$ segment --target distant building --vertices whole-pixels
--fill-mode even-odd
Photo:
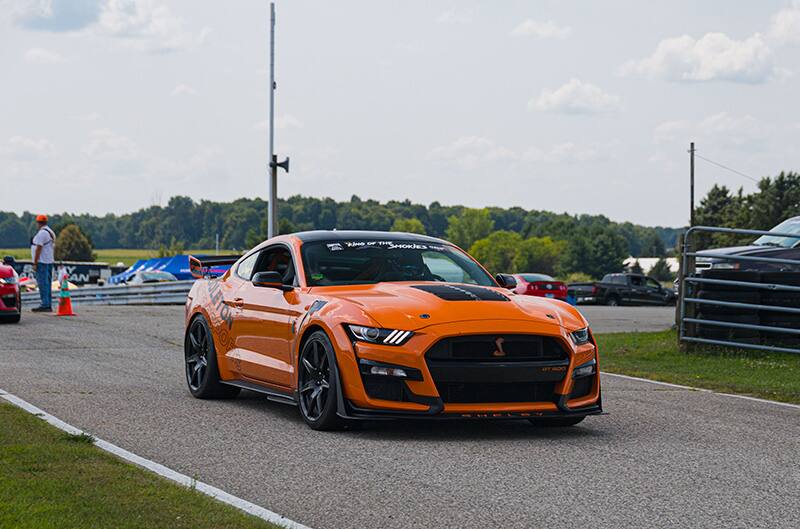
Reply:
[[[631,268],[637,260],[644,274],[649,274],[650,270],[654,267],[656,263],[660,258],[656,257],[629,257],[624,262],[625,268]],[[671,272],[676,273],[679,271],[679,263],[677,258],[672,257],[665,258]]]

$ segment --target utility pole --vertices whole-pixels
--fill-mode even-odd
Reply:
[[[276,21],[275,8],[275,2],[270,2],[270,66],[269,127],[269,146],[268,161],[270,170],[269,173],[269,184],[268,189],[269,193],[268,204],[268,229],[267,238],[271,238],[275,236],[278,228],[277,209],[277,168],[282,167],[288,174],[289,168],[289,160],[288,156],[282,163],[277,163],[277,156],[274,152],[274,93],[276,88],[274,67],[275,59],[275,25]]]
[[[694,193],[695,184],[695,173],[694,169],[695,165],[695,146],[694,142],[691,142],[689,151],[690,155],[690,210],[689,225],[690,227],[694,226],[695,222]]]

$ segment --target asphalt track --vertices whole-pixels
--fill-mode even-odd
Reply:
[[[315,528],[433,527],[649,528],[653,527],[800,528],[800,409],[614,377],[604,376],[604,404],[610,415],[590,418],[576,428],[540,431],[523,422],[374,423],[355,431],[325,433],[308,430],[294,409],[249,392],[232,401],[198,401],[188,395],[182,373],[182,307],[79,307],[79,317],[68,319],[26,313],[20,325],[0,325],[0,387],[60,418],[124,448]],[[603,328],[600,321],[605,309],[596,314],[586,311],[597,330],[618,330],[621,312],[613,314],[615,328]]]

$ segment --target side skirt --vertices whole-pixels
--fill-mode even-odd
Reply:
[[[239,380],[229,380],[231,381],[220,380],[220,383],[245,389],[267,395],[268,400],[275,402],[296,406],[297,402],[296,395],[292,392],[283,392],[250,382]]]

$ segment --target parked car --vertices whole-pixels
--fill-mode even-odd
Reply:
[[[624,305],[667,305],[675,302],[676,297],[675,290],[664,288],[656,279],[639,274],[627,273],[606,274],[600,282],[571,284],[568,288],[569,294],[575,297],[577,304],[596,304],[613,306]]]
[[[21,317],[22,308],[19,281],[19,277],[13,266],[14,261],[13,257],[5,257],[0,265],[0,321],[19,322]]]
[[[557,299],[564,301],[567,299],[567,287],[565,283],[556,280],[550,276],[545,274],[531,273],[523,273],[513,275],[517,282],[517,286],[513,289],[516,294],[529,295]]]
[[[177,278],[171,273],[163,271],[138,271],[124,282],[129,285],[138,285],[150,283],[156,283],[177,281]]]
[[[776,233],[795,235],[797,237],[787,237],[775,235],[764,235],[755,240],[751,245],[703,250],[702,254],[708,257],[696,257],[696,269],[700,271],[711,269],[728,269],[766,271],[800,271],[800,266],[796,265],[771,263],[759,261],[739,261],[716,257],[724,255],[800,260],[800,215],[786,220],[769,231]]]

